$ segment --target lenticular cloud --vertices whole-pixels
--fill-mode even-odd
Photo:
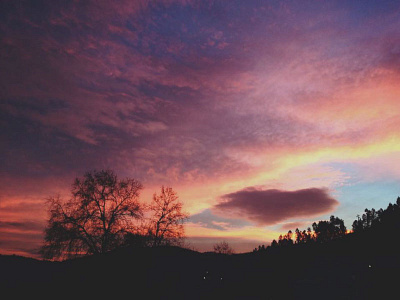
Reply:
[[[249,188],[221,196],[221,202],[214,206],[214,210],[217,214],[249,220],[259,225],[272,225],[291,218],[301,218],[320,215],[332,211],[334,207],[338,205],[338,201],[330,196],[327,189],[312,188],[293,191],[285,191],[274,189],[263,190],[253,188]]]

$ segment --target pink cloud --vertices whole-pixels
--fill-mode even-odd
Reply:
[[[285,191],[272,189],[268,190],[264,190],[253,188],[248,188],[243,190],[221,196],[221,201],[213,207],[213,211],[218,214],[235,218],[246,219],[256,223],[260,226],[271,225],[290,219],[308,217],[321,215],[331,211],[340,203],[328,194],[328,190],[324,189],[311,188],[293,191]]]
[[[44,4],[43,9],[34,9],[27,4],[14,6],[10,0],[0,24],[2,35],[0,51],[2,132],[1,174],[9,178],[7,182],[2,178],[1,208],[10,207],[0,213],[1,217],[7,215],[7,222],[14,222],[34,211],[34,218],[43,219],[46,214],[28,203],[39,202],[56,191],[68,191],[68,184],[87,169],[112,168],[119,174],[138,178],[150,186],[168,183],[186,190],[184,200],[189,205],[206,208],[214,203],[217,196],[249,185],[273,186],[272,181],[281,183],[283,188],[303,188],[307,186],[330,186],[329,181],[343,183],[347,177],[332,170],[321,176],[304,161],[327,149],[320,162],[310,159],[313,164],[341,158],[342,151],[354,153],[360,146],[379,144],[387,137],[398,136],[399,120],[399,19],[395,8],[378,15],[359,16],[362,12],[331,4],[313,4],[313,9],[296,4],[260,5],[252,3],[225,5],[219,2],[163,1],[124,1],[117,3],[107,1],[71,2],[61,7],[50,2]],[[322,191],[313,196],[312,208],[303,199],[297,203],[283,191],[275,192],[305,215],[331,210],[336,204]],[[257,215],[257,203],[250,200],[249,208],[241,203],[238,191],[219,205],[227,211],[243,212],[239,216],[262,224],[270,222]],[[360,163],[366,171],[374,168],[373,177],[393,169],[389,161],[397,161],[397,152],[388,157]],[[260,209],[274,222],[295,217],[282,201],[277,204],[276,220]],[[270,192],[261,190],[252,194],[261,203],[274,203]],[[317,185],[311,184],[305,174],[318,177]],[[55,188],[50,178],[63,182]],[[299,164],[303,169],[293,172]],[[354,27],[354,20],[360,23]]]
[[[284,230],[291,230],[293,233],[297,227],[298,228],[301,230],[305,228],[311,227],[312,224],[309,222],[289,222],[291,223],[286,223],[281,226],[281,229]]]

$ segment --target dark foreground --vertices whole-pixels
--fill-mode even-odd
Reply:
[[[73,297],[93,299],[97,297],[124,297],[144,299],[329,299],[391,299],[396,298],[400,275],[400,263],[398,247],[394,244],[383,247],[379,238],[369,239],[348,238],[323,245],[300,246],[267,253],[252,253],[227,256],[210,253],[200,253],[176,247],[148,248],[126,248],[101,256],[95,256],[60,262],[48,262],[14,256],[0,256],[0,289],[3,294],[11,292],[11,299],[28,292],[31,296],[38,295],[42,297]]]

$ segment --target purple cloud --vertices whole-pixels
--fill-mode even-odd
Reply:
[[[300,228],[298,229],[303,230],[309,227],[311,227],[311,222],[291,222],[289,223],[283,224],[281,227],[282,230],[290,230],[294,231],[296,228]]]
[[[341,1],[327,3],[282,3],[271,1],[234,1],[228,4],[220,1],[150,0],[132,1],[64,1],[2,0],[0,6],[0,145],[0,183],[0,217],[12,221],[30,218],[43,219],[45,214],[44,198],[59,190],[68,190],[70,181],[87,170],[113,168],[121,177],[131,176],[143,181],[146,186],[168,183],[174,186],[186,181],[215,180],[243,176],[259,165],[244,159],[266,151],[275,152],[353,144],[372,139],[363,122],[350,128],[338,121],[339,132],[331,130],[332,122],[313,123],[306,117],[301,118],[303,106],[324,111],[325,104],[336,103],[337,99],[349,102],[343,95],[364,86],[371,86],[370,78],[383,83],[385,74],[399,75],[399,3],[367,3],[361,7]],[[217,226],[204,214],[198,217],[210,226]],[[40,203],[37,207],[30,206],[27,200]],[[397,123],[393,123],[392,129],[397,132]],[[381,106],[381,98],[377,97],[377,105]],[[399,78],[393,77],[393,87]],[[388,111],[398,111],[389,106]],[[9,206],[7,202],[19,202]]]
[[[285,191],[273,189],[263,190],[252,188],[248,188],[240,191],[221,196],[221,202],[214,206],[213,210],[217,213],[221,215],[250,220],[261,226],[264,225],[272,225],[288,219],[297,218],[301,218],[315,216],[330,212],[337,206],[339,202],[330,196],[327,189],[312,188],[293,191]]]
[[[342,37],[352,45],[351,51],[346,47],[331,47],[336,41],[338,33],[346,32],[339,26],[351,26],[342,16],[324,6],[312,6],[319,14],[312,13],[311,23],[309,7],[297,4],[287,6],[253,2],[228,5],[206,1],[195,4],[188,1],[124,1],[120,3],[89,1],[86,6],[73,1],[61,5],[51,2],[24,1],[24,6],[11,1],[5,1],[0,27],[3,37],[0,46],[0,64],[3,71],[0,76],[2,86],[0,123],[3,129],[0,141],[8,145],[8,149],[0,150],[0,159],[4,173],[14,175],[23,169],[27,177],[65,174],[66,169],[75,174],[93,168],[135,169],[135,175],[145,178],[153,169],[156,174],[166,174],[171,167],[177,168],[181,180],[185,173],[196,171],[199,176],[241,173],[243,165],[228,155],[232,149],[276,147],[295,147],[329,141],[331,137],[308,123],[280,115],[273,109],[281,99],[283,90],[293,93],[293,102],[304,101],[302,95],[309,91],[310,83],[294,84],[294,90],[288,90],[286,74],[282,74],[283,82],[270,82],[269,78],[278,78],[284,66],[299,65],[298,69],[289,71],[297,78],[311,76],[310,70],[304,68],[296,59],[312,66],[314,61],[320,59],[323,63],[339,57],[338,62],[364,74],[370,65],[360,59],[365,56],[368,61],[381,61],[380,54],[360,55],[359,51],[373,51],[368,47],[360,47],[359,41],[351,35]],[[381,51],[392,54],[383,61],[390,66],[397,56],[397,43],[388,36],[388,47]],[[317,64],[316,69],[323,69],[336,80],[355,77],[354,71],[347,73],[332,71]],[[377,23],[373,28],[386,29],[386,23]],[[314,54],[308,56],[310,44]]]
[[[44,229],[45,225],[43,223],[31,221],[25,221],[21,222],[17,221],[9,221],[11,222],[4,221],[0,221],[0,231],[3,230],[11,230],[13,229],[23,231],[36,231],[41,233]]]

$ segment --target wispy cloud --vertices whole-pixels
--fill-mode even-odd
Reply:
[[[121,176],[131,176],[143,181],[149,195],[162,184],[170,184],[178,191],[189,210],[196,215],[216,205],[220,195],[234,195],[248,186],[262,186],[265,193],[267,189],[296,190],[325,186],[332,190],[349,180],[349,174],[328,165],[334,163],[354,163],[360,173],[373,169],[368,180],[385,177],[387,172],[397,175],[391,163],[399,157],[399,129],[400,31],[399,4],[393,1],[367,2],[361,6],[351,1],[332,1],[328,3],[256,1],[232,1],[228,4],[220,1],[108,1],[66,2],[6,1],[0,3],[0,143],[7,146],[0,148],[1,207],[22,202],[35,202],[43,204],[46,197],[59,191],[66,195],[73,178],[90,169],[112,168]],[[226,228],[224,221],[203,214],[204,227]],[[25,218],[28,212],[15,206],[13,220],[7,211],[7,222]],[[253,222],[269,223],[260,217],[251,216]],[[31,221],[43,221],[44,212]],[[330,202],[321,196],[328,212]],[[231,206],[239,201],[231,198]],[[293,217],[281,214],[281,218]]]

